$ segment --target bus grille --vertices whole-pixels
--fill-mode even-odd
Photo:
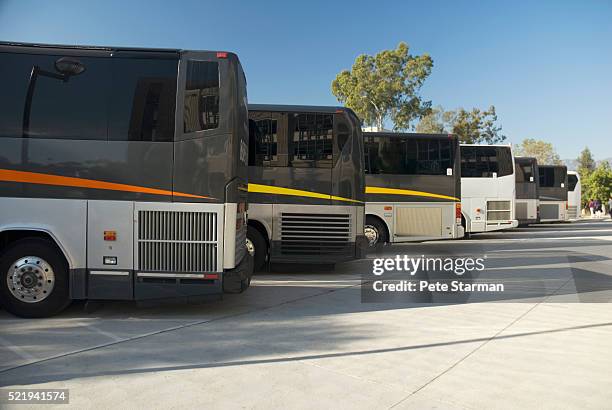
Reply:
[[[491,222],[502,221],[507,222],[511,220],[511,201],[487,201],[487,222]]]
[[[143,211],[138,211],[138,270],[145,272],[217,272],[217,246],[218,242],[217,229],[217,214],[210,212]]]
[[[351,216],[348,214],[315,214],[293,213],[281,213],[281,253],[285,255],[325,255],[337,253],[341,253],[345,249],[351,238]]]

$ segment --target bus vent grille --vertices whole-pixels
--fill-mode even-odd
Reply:
[[[487,201],[487,222],[503,221],[507,222],[512,219],[511,214],[511,201]]]
[[[344,251],[351,238],[351,214],[316,214],[294,213],[281,213],[281,253],[285,255],[326,255],[340,253]]]
[[[568,208],[568,215],[570,219],[577,219],[579,216],[578,207],[575,205],[570,205]]]
[[[145,211],[141,210],[138,214],[138,270],[145,272],[216,272],[218,261],[217,254],[218,239],[217,228],[217,214],[210,212]]]

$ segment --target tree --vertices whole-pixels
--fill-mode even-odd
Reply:
[[[519,144],[515,146],[514,153],[517,156],[522,156],[535,157],[539,165],[561,165],[561,161],[559,156],[556,152],[552,143],[547,142],[530,138],[525,139]]]
[[[462,143],[482,143],[491,144],[503,142],[506,138],[501,132],[501,126],[496,125],[498,119],[496,113],[495,106],[490,106],[488,110],[481,110],[477,108],[468,111],[463,108],[456,110],[446,111],[439,106],[432,109],[430,113],[424,116],[420,121],[416,128],[417,132],[428,133],[451,133],[456,134]]]
[[[599,199],[605,203],[608,199],[612,198],[612,170],[608,162],[602,161],[596,169],[590,173],[582,185],[586,195],[583,196],[588,199]]]
[[[596,163],[593,157],[591,152],[588,147],[584,147],[586,148],[582,151],[577,159],[578,165],[577,170],[580,175],[582,179],[585,179],[590,173],[594,171],[596,167]]]
[[[391,120],[394,130],[404,130],[410,128],[411,123],[429,112],[431,108],[431,102],[422,100],[419,92],[426,78],[430,75],[433,64],[432,58],[427,54],[413,56],[409,52],[409,46],[402,41],[395,50],[384,50],[374,56],[363,54],[357,57],[351,69],[340,72],[332,82],[331,87],[332,92],[341,103],[354,110],[366,125],[382,128],[386,120]]]

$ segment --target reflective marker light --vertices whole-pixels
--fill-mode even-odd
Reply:
[[[211,279],[215,280],[219,279],[219,275],[217,274],[204,274],[204,279]]]
[[[103,259],[103,264],[106,265],[117,265],[117,257],[111,256],[104,256]]]
[[[117,236],[116,231],[104,231],[104,241],[115,241],[117,240]]]
[[[385,206],[384,209],[386,211],[391,211],[393,209],[392,206]]]

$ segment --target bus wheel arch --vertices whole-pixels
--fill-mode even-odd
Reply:
[[[31,318],[52,316],[58,313],[70,304],[69,287],[69,264],[62,251],[52,239],[39,236],[26,236],[10,243],[4,248],[0,257],[0,301],[6,310],[18,316]]]
[[[471,233],[468,229],[468,217],[462,211],[461,216],[461,225],[463,226],[464,230],[464,234],[463,239],[470,239]]]
[[[380,244],[384,244],[388,242],[390,237],[389,229],[386,223],[383,219],[376,215],[372,214],[366,214],[366,220],[364,226],[364,234],[368,241],[369,247],[372,248]]]
[[[268,259],[268,255],[270,247],[270,241],[266,230],[264,226],[261,222],[254,220],[249,220],[247,228],[247,251],[254,257],[254,271],[258,271],[262,269],[263,266]]]

